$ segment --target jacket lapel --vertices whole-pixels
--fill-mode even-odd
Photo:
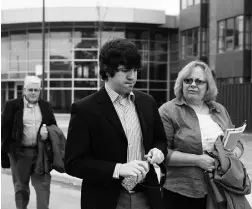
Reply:
[[[115,109],[111,100],[104,87],[98,92],[98,102],[101,106],[101,113],[105,115],[107,119],[120,133],[127,141],[126,135],[124,131],[123,127]]]
[[[42,118],[41,125],[45,123],[46,120],[45,119],[46,109],[45,111],[44,106],[41,99],[39,99],[38,102],[40,109]]]
[[[13,138],[14,138],[19,141],[23,140],[22,139],[23,133],[23,117],[24,103],[23,99],[21,99],[17,101],[17,110],[14,117],[13,131],[12,135],[13,133]]]

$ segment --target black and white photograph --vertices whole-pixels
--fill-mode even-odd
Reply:
[[[1,209],[203,209],[252,209],[251,181],[252,175],[252,0],[23,0],[1,0],[1,200]]]

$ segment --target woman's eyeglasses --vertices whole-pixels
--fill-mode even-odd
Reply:
[[[190,86],[194,81],[197,86],[202,85],[206,83],[206,81],[198,79],[186,78],[188,79],[184,79],[183,81],[185,84],[189,84]]]

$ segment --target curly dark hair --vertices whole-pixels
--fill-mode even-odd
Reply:
[[[103,80],[107,80],[108,78],[108,73],[112,78],[115,74],[115,72],[118,72],[118,66],[121,65],[125,66],[125,68],[130,69],[134,68],[139,69],[141,68],[141,56],[139,52],[134,43],[133,43],[127,39],[119,38],[111,40],[105,43],[101,49],[99,57],[100,65],[100,75]]]

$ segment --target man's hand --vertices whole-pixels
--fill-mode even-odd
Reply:
[[[41,140],[43,140],[43,141],[47,139],[48,137],[48,132],[45,124],[44,123],[40,130]]]
[[[149,170],[149,165],[147,161],[143,161],[136,160],[123,164],[121,164],[119,171],[119,176],[126,177],[133,176],[137,177],[137,182],[139,182],[143,179],[144,179]]]
[[[164,158],[164,156],[161,150],[157,149],[158,148],[154,148],[150,150],[146,156],[145,154],[145,158],[152,164],[161,164],[159,163],[163,162]]]

